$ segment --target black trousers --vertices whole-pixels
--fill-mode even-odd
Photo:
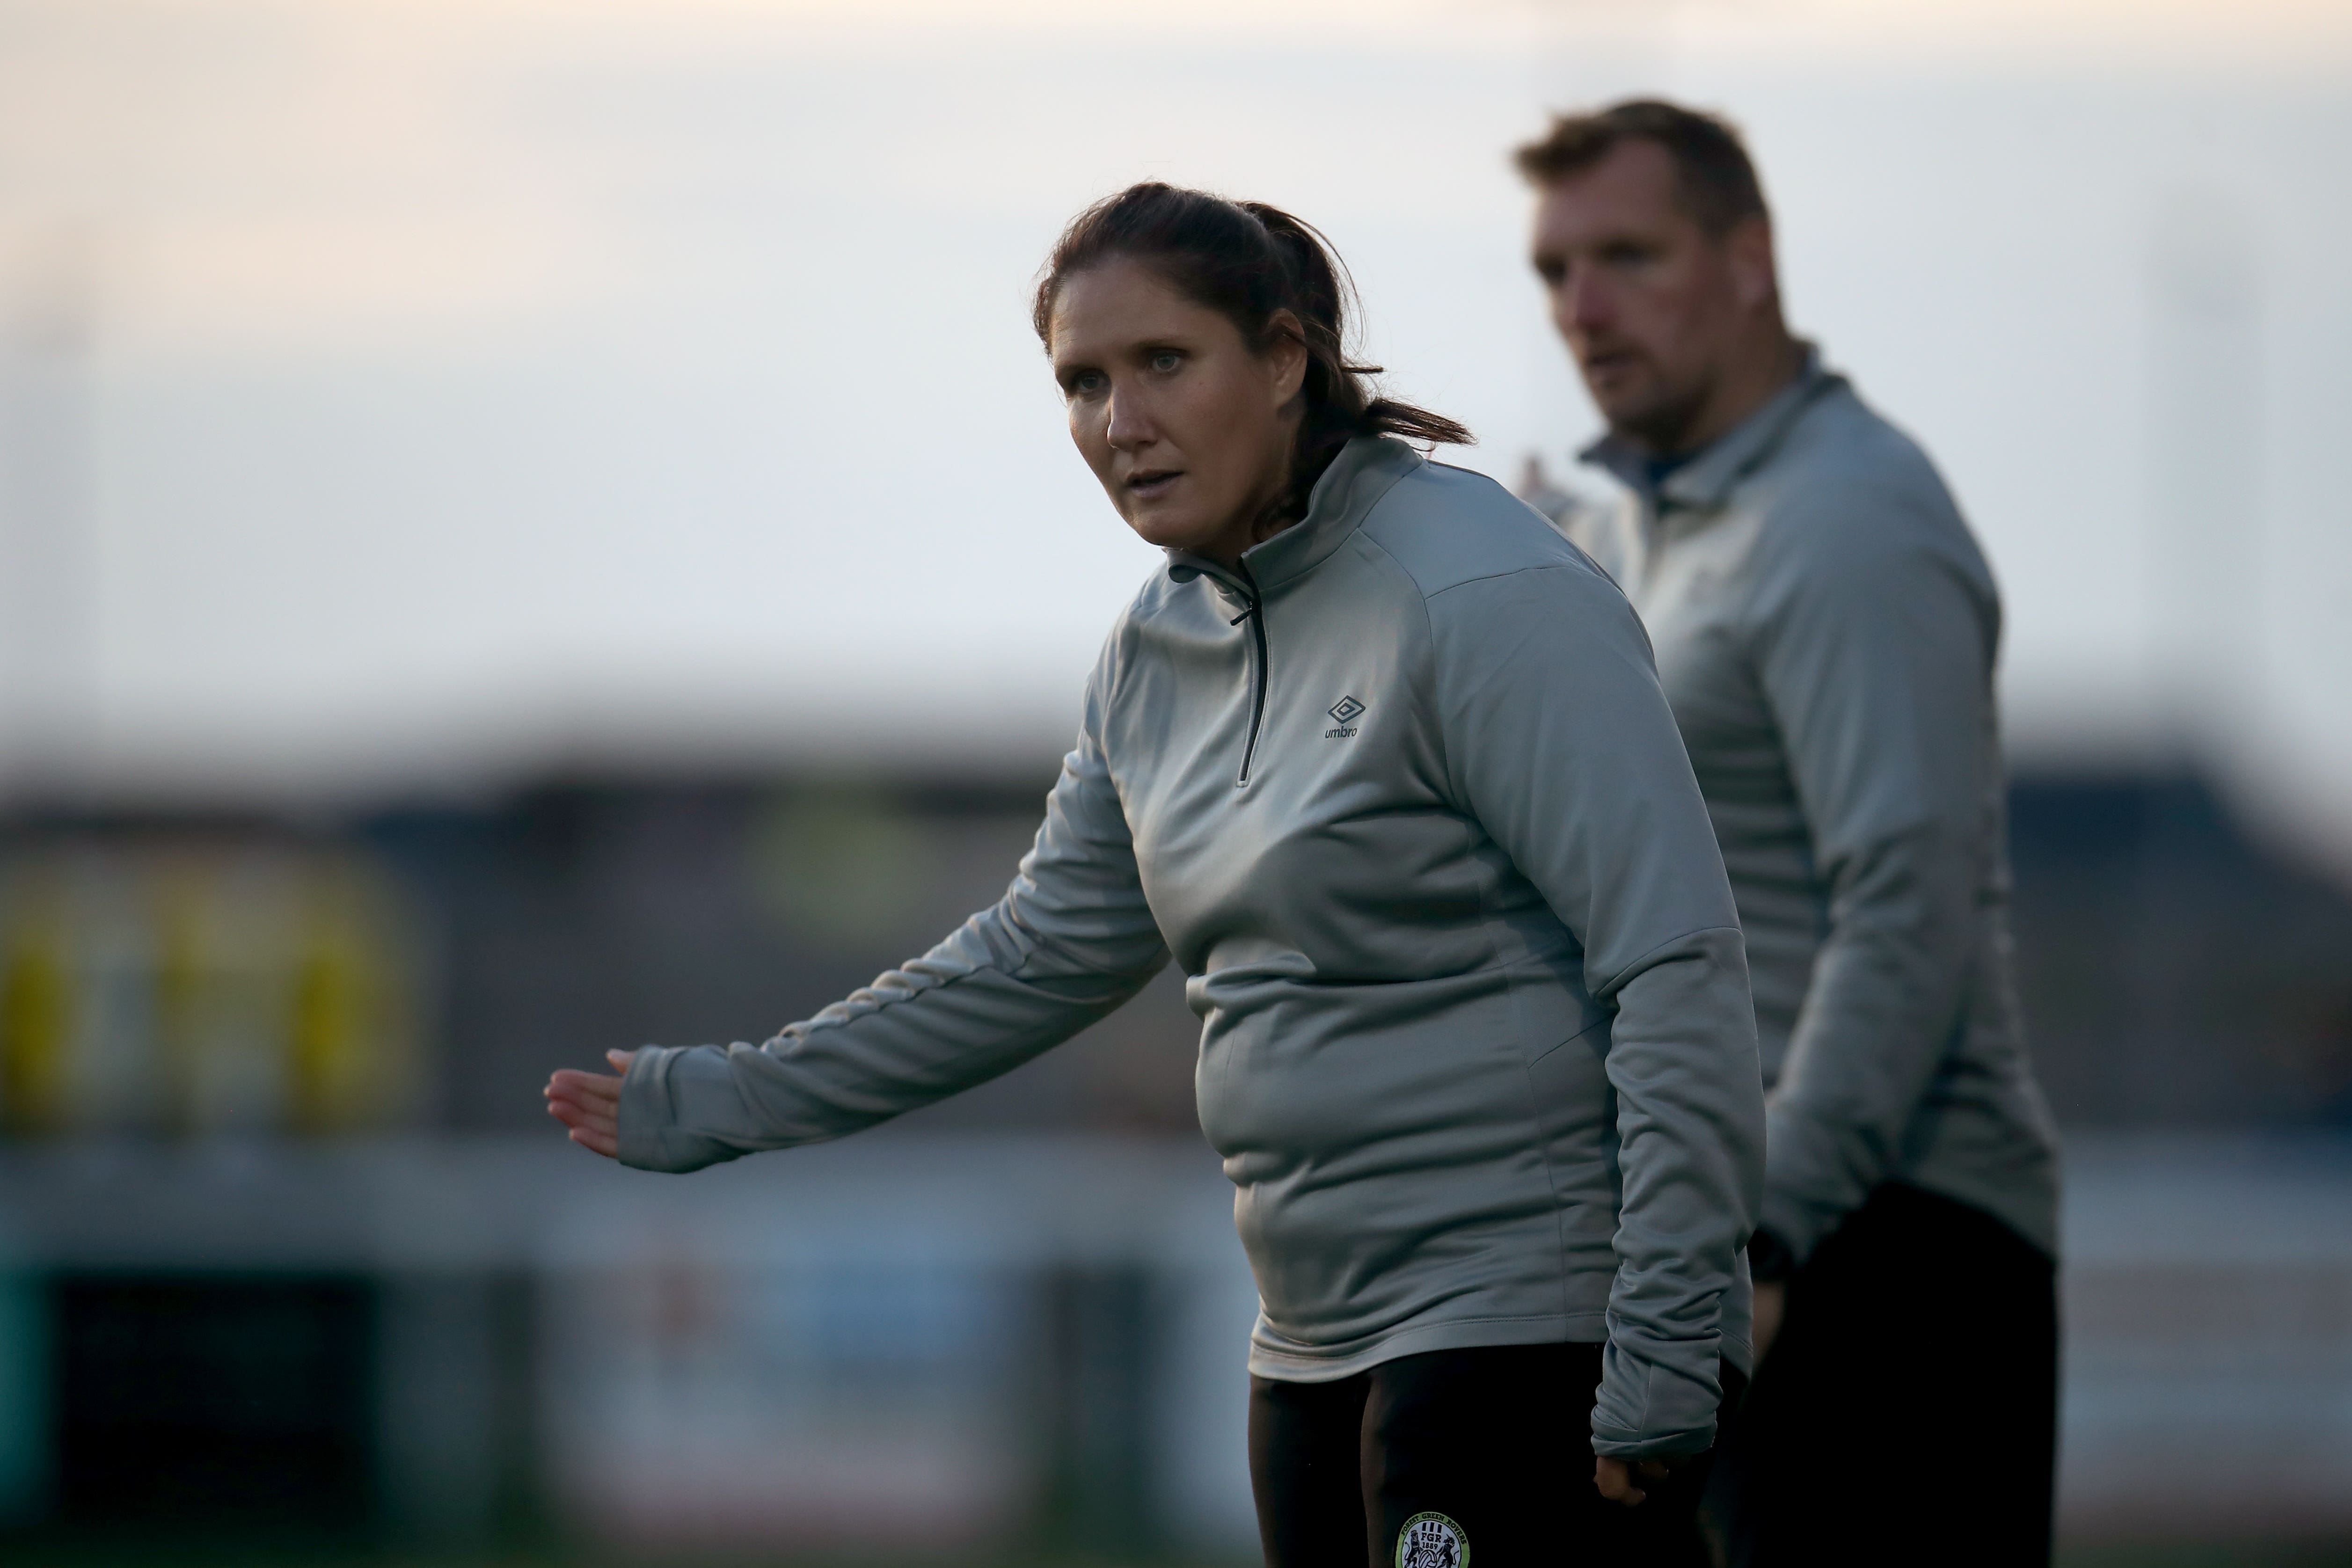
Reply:
[[[1918,1568],[2042,1568],[2050,1560],[2059,1357],[2053,1262],[1982,1211],[1907,1186],[1888,1183],[1875,1191],[1788,1281],[1785,1320],[1742,1406],[1723,1430],[1705,1513],[1735,1568],[1901,1563]]]
[[[1709,1561],[1695,1521],[1709,1463],[1705,1457],[1683,1463],[1634,1510],[1603,1500],[1594,1488],[1589,1418],[1602,1365],[1598,1344],[1549,1344],[1442,1351],[1403,1357],[1336,1383],[1299,1384],[1253,1378],[1248,1439],[1254,1488],[1267,1568],[1702,1568]],[[1739,1375],[1727,1368],[1727,1404],[1736,1397]]]

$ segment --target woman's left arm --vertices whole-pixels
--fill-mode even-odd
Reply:
[[[1450,769],[1462,799],[1581,944],[1588,992],[1613,1012],[1605,1069],[1618,1101],[1622,1201],[1603,1381],[1593,1420],[1596,1453],[1627,1460],[1696,1452],[1711,1444],[1719,1397],[1720,1308],[1761,1201],[1764,1116],[1752,1004],[1737,916],[1718,846],[1640,624],[1620,592],[1599,570],[1581,561],[1533,567],[1462,583],[1429,596],[1439,704]]]

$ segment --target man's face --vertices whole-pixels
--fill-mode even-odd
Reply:
[[[1595,402],[1612,430],[1663,455],[1683,450],[1684,436],[1705,419],[1709,399],[1734,357],[1748,348],[1755,310],[1773,304],[1769,231],[1760,219],[1746,221],[1721,236],[1708,235],[1677,201],[1676,172],[1668,152],[1652,141],[1633,139],[1620,142],[1593,165],[1552,183],[1541,191],[1535,216],[1532,261],[1549,293],[1552,315]]]

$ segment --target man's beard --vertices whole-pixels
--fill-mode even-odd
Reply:
[[[1659,386],[1635,406],[1620,413],[1601,408],[1612,434],[1658,457],[1683,455],[1688,434],[1699,420],[1712,388],[1703,382],[1692,387],[1679,388]]]

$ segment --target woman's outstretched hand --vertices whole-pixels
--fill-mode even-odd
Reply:
[[[562,1069],[552,1075],[544,1092],[550,1114],[567,1125],[571,1140],[607,1158],[618,1157],[618,1118],[623,1078],[619,1076]],[[614,1050],[606,1051],[606,1061],[624,1075],[635,1052]]]

